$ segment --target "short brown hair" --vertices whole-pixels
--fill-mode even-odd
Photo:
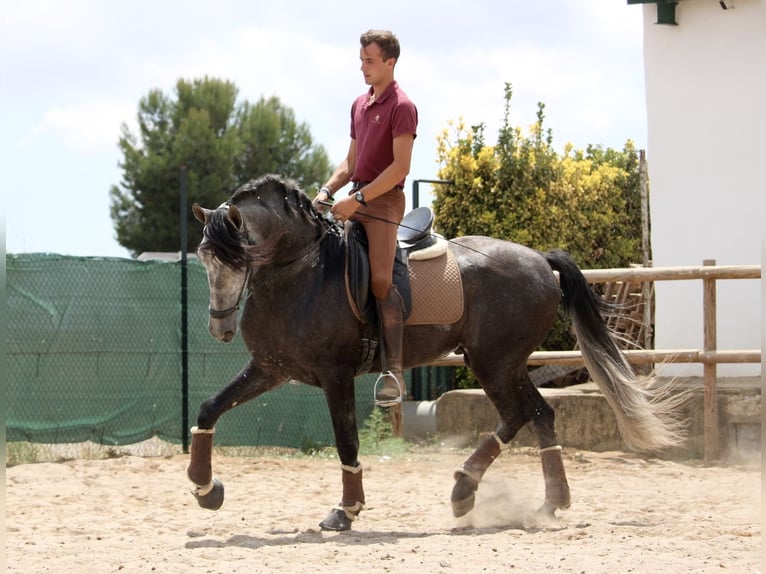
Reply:
[[[400,53],[400,45],[397,37],[391,31],[385,30],[369,30],[360,36],[360,42],[362,47],[366,47],[373,43],[377,44],[380,48],[382,57],[384,61],[394,57],[398,61]]]

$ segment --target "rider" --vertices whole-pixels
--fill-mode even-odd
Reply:
[[[402,361],[403,302],[392,280],[397,241],[397,228],[403,217],[405,208],[404,181],[409,172],[418,119],[416,106],[401,89],[394,78],[394,69],[400,54],[399,40],[391,31],[369,30],[360,36],[360,51],[361,69],[365,82],[370,88],[353,102],[351,109],[350,143],[347,155],[314,199],[316,208],[349,182],[354,182],[350,192],[334,201],[331,212],[337,221],[359,221],[364,227],[368,240],[372,292],[376,299],[382,331],[384,361],[381,386],[376,383],[376,405],[389,407],[401,402],[405,391]]]

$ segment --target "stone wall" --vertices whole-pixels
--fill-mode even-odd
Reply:
[[[540,389],[541,393],[556,412],[556,429],[562,447],[596,451],[625,450],[626,446],[619,435],[615,415],[593,382],[560,389]],[[752,458],[760,455],[761,443],[761,382],[759,378],[721,379],[718,385],[719,434],[722,458]],[[453,390],[441,396],[435,404],[435,431],[440,439],[449,439],[458,444],[470,445],[476,443],[480,435],[494,431],[498,422],[497,412],[482,390]],[[690,398],[686,403],[681,416],[688,421],[688,438],[683,445],[668,452],[664,456],[675,458],[702,458],[704,454],[704,396],[701,378],[674,381],[680,392],[690,392]],[[525,426],[511,443],[515,446],[538,446],[531,431]]]

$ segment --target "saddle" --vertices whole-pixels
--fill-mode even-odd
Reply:
[[[404,324],[447,324],[455,322],[462,316],[463,308],[462,284],[458,267],[445,239],[432,232],[434,217],[430,207],[418,207],[404,216],[397,233],[398,244],[392,279],[404,303]],[[346,284],[349,302],[358,320],[369,325],[377,326],[377,304],[370,287],[370,270],[368,254],[368,242],[364,228],[359,222],[353,222],[346,230],[347,249]]]

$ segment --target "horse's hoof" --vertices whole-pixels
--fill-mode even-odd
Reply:
[[[213,488],[206,495],[200,495],[193,491],[192,493],[195,497],[199,505],[203,508],[211,510],[217,510],[222,506],[224,499],[224,486],[218,479],[214,478],[213,481]]]
[[[462,500],[451,500],[453,516],[457,518],[461,517],[467,514],[473,510],[475,503],[475,494],[471,493],[469,497]]]
[[[473,510],[475,503],[475,493],[478,488],[478,482],[467,475],[456,471],[455,476],[456,481],[451,496],[451,501],[453,514],[456,518],[461,517]]]
[[[323,521],[319,525],[323,530],[340,531],[346,531],[351,529],[352,522],[347,516],[345,511],[341,509],[333,509]]]

